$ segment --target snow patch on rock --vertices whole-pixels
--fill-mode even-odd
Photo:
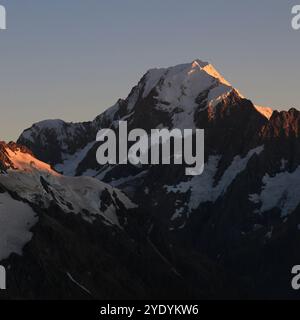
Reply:
[[[280,209],[282,217],[286,216],[295,210],[300,203],[300,166],[293,172],[287,172],[287,171],[276,174],[274,177],[270,177],[267,173],[263,178],[263,187],[261,193],[252,195],[249,196],[249,200],[260,205],[259,213],[263,213],[270,210],[274,208]]]
[[[126,209],[131,209],[137,206],[120,191],[96,179],[89,177],[70,177],[58,175],[54,175],[35,170],[30,173],[24,171],[10,170],[6,174],[0,175],[0,182],[4,187],[17,193],[22,198],[32,203],[40,202],[44,208],[48,208],[51,202],[55,201],[61,208],[65,212],[79,214],[86,220],[92,223],[98,215],[102,216],[105,220],[114,225],[120,226],[116,212],[120,202]],[[108,192],[111,202],[109,206],[102,206],[103,202],[101,199],[103,192]]]
[[[0,193],[0,261],[6,259],[13,253],[20,255],[22,255],[22,251],[24,246],[31,240],[32,236],[30,229],[37,223],[38,219],[36,214],[31,207],[27,204],[23,202],[15,200],[7,193]]]
[[[214,178],[217,172],[218,166],[221,156],[210,156],[207,163],[206,162],[204,171],[202,175],[194,177],[188,181],[186,181],[174,186],[165,186],[167,192],[180,193],[190,193],[188,204],[189,212],[198,208],[201,203],[208,202],[214,202],[227,191],[228,188],[237,176],[246,169],[247,164],[254,154],[260,154],[265,147],[261,146],[254,149],[250,150],[246,156],[242,159],[239,155],[234,158],[230,166],[226,170],[216,186]]]
[[[81,162],[85,158],[87,154],[96,142],[94,141],[86,145],[83,149],[79,149],[76,153],[72,155],[67,153],[63,153],[62,155],[63,159],[63,162],[59,164],[55,165],[55,169],[65,175],[70,176],[75,176],[78,167]]]

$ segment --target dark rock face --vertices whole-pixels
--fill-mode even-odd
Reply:
[[[292,108],[288,111],[283,111],[281,112],[275,111],[272,116],[268,124],[264,128],[262,134],[265,138],[269,138],[292,137],[299,137],[300,115],[298,110]]]
[[[32,230],[34,235],[29,244],[25,247],[22,257],[12,254],[9,259],[2,261],[3,265],[9,268],[7,282],[9,286],[6,294],[8,298],[15,299],[120,299],[162,298],[166,297],[175,298],[189,297],[189,298],[213,296],[220,294],[218,290],[213,291],[211,284],[206,281],[205,276],[213,273],[212,268],[219,269],[210,262],[198,255],[199,264],[205,270],[206,274],[200,274],[195,278],[190,276],[186,281],[172,270],[170,265],[163,261],[153,248],[150,241],[146,237],[146,231],[141,227],[139,234],[135,234],[136,239],[128,232],[105,226],[100,221],[92,225],[74,216],[65,214],[58,208],[54,206],[45,211],[35,208],[39,213],[40,220]],[[197,272],[197,268],[187,260],[184,264],[187,272]],[[221,290],[226,281],[224,277],[221,281],[215,281],[214,285]],[[132,212],[134,221],[138,212]]]
[[[122,100],[84,127],[84,132],[80,131],[80,140],[74,133],[82,124],[67,124],[69,132],[68,139],[64,139],[60,129],[52,125],[42,126],[38,124],[21,135],[19,142],[32,149],[37,157],[55,166],[59,170],[71,175],[89,175],[122,189],[138,206],[137,222],[129,219],[126,229],[141,247],[143,260],[149,258],[143,254],[151,249],[157,250],[165,262],[164,267],[174,268],[186,285],[196,283],[187,289],[196,297],[243,298],[299,298],[299,294],[291,289],[291,268],[300,261],[299,245],[300,237],[300,145],[299,130],[300,112],[295,109],[280,112],[274,111],[270,119],[259,112],[252,102],[244,98],[220,76],[211,76],[205,64],[199,62],[161,70],[150,70],[133,89],[126,100]],[[191,177],[185,175],[184,167],[177,165],[135,166],[131,165],[101,166],[96,162],[96,152],[98,145],[95,141],[96,132],[103,127],[118,131],[118,120],[127,120],[129,129],[142,128],[148,131],[154,128],[205,128],[205,169],[201,176]],[[169,291],[151,291],[152,297],[170,297],[171,291],[182,290],[173,281],[174,287]],[[136,289],[136,296],[145,294],[145,282],[139,282],[141,286]],[[53,144],[55,149],[50,157],[43,151]],[[157,279],[148,269],[142,276]],[[123,264],[128,271],[135,266],[127,262]],[[115,257],[117,250],[109,247],[110,254]],[[121,273],[120,277],[127,280],[128,274]],[[136,265],[137,271],[143,269]]]
[[[91,122],[81,123],[80,124],[66,123],[60,120],[48,120],[35,125],[29,130],[25,130],[23,134],[17,142],[21,145],[26,145],[40,160],[49,162],[53,164],[59,163],[62,159],[62,152],[73,153],[86,145],[87,141],[94,139],[96,132],[93,127]],[[28,140],[26,133],[30,130],[30,137]]]
[[[104,223],[102,219],[98,218],[91,224],[78,215],[64,212],[60,206],[56,204],[54,199],[49,208],[42,208],[40,202],[29,202],[19,197],[17,193],[7,189],[0,184],[0,194],[8,192],[15,201],[23,201],[31,206],[38,216],[39,220],[31,230],[33,236],[29,243],[23,248],[21,256],[14,253],[0,263],[7,268],[7,281],[9,285],[2,298],[10,299],[154,299],[171,298],[175,299],[184,298],[217,298],[225,292],[234,296],[235,292],[231,284],[226,278],[223,270],[201,254],[195,252],[196,264],[185,253],[184,248],[178,248],[176,255],[165,257],[156,246],[156,241],[166,242],[159,229],[154,231],[159,235],[159,240],[149,232],[148,220],[152,220],[148,212],[133,209],[129,210],[121,209],[118,215],[124,217],[122,228]],[[101,197],[103,207],[111,205],[111,199],[109,193],[103,193]],[[174,266],[180,260],[181,274],[176,270]],[[219,274],[218,279],[213,279],[214,274]],[[46,184],[42,177],[41,183]],[[207,280],[211,278],[212,282]]]

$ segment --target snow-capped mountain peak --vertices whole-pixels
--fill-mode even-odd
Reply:
[[[176,65],[168,68],[154,69],[149,70],[135,89],[133,94],[128,97],[128,105],[132,106],[136,105],[142,91],[142,100],[153,97],[154,101],[150,106],[156,110],[168,113],[172,116],[172,126],[179,128],[195,128],[194,117],[197,110],[204,111],[209,109],[210,115],[213,119],[215,112],[215,107],[223,101],[233,92],[238,96],[242,98],[238,91],[220,74],[212,64],[197,59],[189,63]]]
[[[208,74],[217,79],[222,83],[228,86],[232,86],[231,85],[217,70],[213,65],[207,62],[204,62],[198,59],[197,59],[192,62],[192,68],[190,72],[190,74],[194,73],[195,71],[195,69],[199,69],[200,71],[204,71]]]
[[[190,62],[165,68],[150,69],[132,90],[126,99],[119,99],[116,104],[90,122],[78,123],[68,123],[57,120],[42,121],[25,130],[19,138],[18,143],[27,146],[41,160],[50,164],[58,171],[67,175],[79,175],[86,172],[94,177],[95,171],[90,169],[98,168],[95,158],[95,136],[100,128],[109,127],[116,129],[120,120],[127,121],[131,129],[139,127],[148,130],[154,128],[173,128],[186,129],[203,128],[213,125],[218,127],[220,119],[229,118],[232,113],[239,113],[241,117],[247,116],[261,119],[260,114],[269,120],[272,110],[257,107],[243,97],[236,88],[231,85],[211,63],[198,59]]]
[[[145,78],[145,84],[144,88],[143,97],[146,97],[152,90],[158,86],[163,86],[163,84],[167,84],[170,88],[174,84],[176,88],[178,84],[182,84],[187,88],[192,85],[196,88],[199,94],[201,90],[207,89],[211,86],[219,83],[232,88],[231,84],[221,75],[213,65],[207,62],[197,59],[196,59],[190,63],[182,64],[167,68],[151,69],[146,73]]]
[[[202,68],[203,68],[209,64],[208,62],[200,60],[201,59],[195,59],[192,63],[192,67],[195,68],[195,67]]]

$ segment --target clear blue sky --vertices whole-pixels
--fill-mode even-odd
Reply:
[[[68,121],[90,120],[121,98],[126,97],[132,87],[149,68],[173,65],[190,61],[196,58],[212,62],[223,75],[246,96],[258,104],[270,106],[280,109],[286,109],[292,106],[300,107],[299,75],[300,71],[300,32],[291,29],[291,7],[299,1],[279,0],[208,0],[106,0],[0,0],[0,4],[7,6],[8,30],[0,32],[0,139],[15,139],[23,129],[28,127],[34,122],[49,118],[61,118]]]

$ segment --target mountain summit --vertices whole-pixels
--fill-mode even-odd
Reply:
[[[69,123],[59,120],[48,120],[37,123],[22,133],[18,142],[29,147],[39,159],[51,163],[60,171],[73,176],[78,172],[80,164],[94,146],[95,136],[100,128],[115,126],[119,120],[126,120],[132,128],[139,127],[148,129],[165,127],[183,129],[187,128],[204,127],[210,122],[218,123],[218,119],[232,112],[237,112],[232,106],[236,105],[247,104],[244,111],[252,109],[251,114],[259,118],[259,114],[269,120],[273,111],[246,102],[243,96],[218,72],[214,66],[206,62],[197,59],[191,62],[167,68],[150,69],[131,91],[126,99],[119,99],[117,103],[98,116],[93,121],[80,123]]]
[[[178,65],[170,68],[154,69],[148,71],[141,81],[139,88],[144,99],[151,96],[156,100],[155,108],[162,111],[173,112],[174,115],[172,121],[173,126],[180,129],[189,128],[194,128],[194,124],[193,117],[197,108],[199,107],[199,102],[203,101],[204,95],[206,99],[206,104],[202,105],[202,109],[207,108],[214,109],[216,105],[230,95],[234,89],[219,73],[211,64],[199,60],[195,60],[191,63]]]

